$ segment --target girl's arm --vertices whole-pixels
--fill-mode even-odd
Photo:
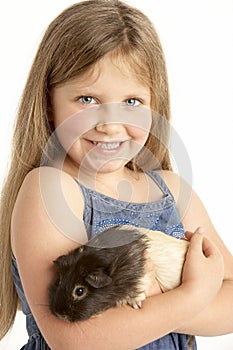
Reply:
[[[193,319],[177,329],[176,328],[176,332],[180,333],[191,334],[201,336],[218,336],[227,334],[233,332],[233,281],[224,280],[222,287],[213,302],[197,316],[193,318]]]
[[[53,217],[49,216],[42,199],[39,181],[39,170],[37,169],[29,173],[22,186],[16,203],[12,219],[12,248],[17,260],[19,271],[27,300],[37,323],[46,341],[52,350],[64,349],[69,350],[77,349],[124,350],[135,349],[181,327],[197,315],[213,300],[221,285],[223,270],[222,257],[212,244],[197,233],[192,239],[185,266],[182,285],[176,289],[167,293],[148,298],[143,304],[143,309],[135,310],[127,306],[108,310],[98,317],[81,322],[72,324],[58,319],[51,314],[48,308],[48,287],[54,277],[55,271],[52,261],[60,255],[65,253],[77,246],[77,243],[66,237],[58,228]],[[61,184],[65,200],[80,222],[77,233],[80,238],[81,229],[85,237],[84,226],[82,222],[83,212],[83,200],[79,187],[69,175],[62,173]],[[62,211],[63,205],[57,199],[56,188],[53,188],[53,178],[57,170],[50,168],[41,169],[49,180],[47,188],[47,193],[52,203],[54,199],[59,217],[62,217]],[[76,229],[67,222],[64,227],[70,232]],[[199,298],[199,291],[202,287],[202,298]],[[202,252],[203,248],[206,252],[206,258]],[[207,276],[203,282],[203,276]]]
[[[201,313],[190,322],[178,329],[178,332],[203,336],[215,336],[233,332],[233,257],[217,233],[212,223],[204,206],[198,196],[191,190],[189,186],[176,175],[170,172],[164,172],[163,176],[177,201],[178,206],[182,219],[183,224],[186,231],[194,232],[198,226],[202,226],[204,229],[204,235],[208,237],[219,248],[224,260],[224,278],[221,290],[219,292],[213,302]],[[202,292],[200,289],[200,297],[202,297]],[[188,233],[189,238],[192,235]]]

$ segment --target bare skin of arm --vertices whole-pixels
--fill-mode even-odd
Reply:
[[[200,234],[196,234],[192,237],[183,275],[183,282],[181,286],[172,291],[147,298],[141,310],[135,310],[128,306],[111,309],[105,312],[101,316],[82,322],[71,324],[58,319],[51,314],[48,308],[48,288],[55,274],[55,269],[52,262],[60,255],[66,253],[73,248],[77,247],[78,243],[70,239],[60,231],[46,211],[41,195],[41,191],[39,183],[39,172],[37,168],[27,176],[21,188],[15,207],[12,219],[12,248],[17,260],[18,267],[27,300],[37,323],[47,343],[53,350],[81,348],[87,350],[98,349],[105,350],[131,350],[139,347],[177,329],[181,330],[186,327],[191,330],[193,320],[201,314],[214,299],[220,288],[223,277],[223,261],[218,249]],[[79,236],[82,229],[85,237],[85,229],[82,221],[84,204],[79,187],[69,175],[62,173],[61,184],[65,198],[74,214],[79,218],[80,225],[77,229]],[[45,168],[51,183],[55,169]],[[56,193],[50,193],[56,200]]]
[[[214,227],[204,206],[197,194],[183,181],[176,175],[170,172],[163,172],[164,178],[172,192],[177,202],[178,208],[180,212],[185,231],[187,231],[187,237],[190,238],[199,225],[203,228],[204,235],[210,239],[218,248],[223,256],[224,264],[224,276],[222,286],[216,297],[210,305],[201,313],[179,329],[176,329],[177,332],[204,336],[214,336],[221,335],[233,332],[233,260],[233,256],[224,244]],[[202,291],[200,288],[200,299],[202,296]],[[183,190],[185,193],[181,194]]]

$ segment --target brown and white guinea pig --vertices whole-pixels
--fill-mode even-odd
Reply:
[[[163,292],[176,288],[181,282],[183,264],[189,244],[188,241],[176,239],[159,231],[154,231],[143,228],[138,228],[133,226],[123,225],[106,230],[93,238],[85,244],[65,255],[59,257],[54,262],[59,272],[49,289],[49,308],[54,315],[64,320],[71,322],[81,321],[97,315],[109,308],[124,304],[128,304],[135,308],[141,307],[141,303],[145,298],[145,291],[150,280],[145,268],[146,259],[144,254],[147,249],[154,264],[157,279]],[[188,350],[193,349],[194,337],[187,335]]]
[[[145,291],[150,281],[145,269],[146,258],[145,257],[145,251],[148,251],[155,267],[156,277],[163,292],[173,289],[181,283],[182,268],[189,243],[184,240],[179,240],[161,232],[124,225],[108,229],[93,238],[84,245],[70,252],[69,254],[61,256],[54,261],[58,270],[58,274],[55,280],[51,285],[49,289],[49,307],[52,313],[58,317],[73,322],[84,320],[96,315],[109,308],[118,306],[122,304],[128,304],[136,308],[141,307],[141,303],[145,298]]]

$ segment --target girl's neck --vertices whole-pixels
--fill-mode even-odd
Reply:
[[[93,174],[92,172],[78,169],[77,165],[68,159],[61,165],[58,160],[52,165],[66,172],[79,181],[84,186],[112,198],[126,202],[131,202],[140,203],[156,201],[163,197],[163,193],[149,176],[142,172],[133,171],[125,167],[123,167],[113,172],[101,173],[101,172]]]
[[[113,172],[109,172],[105,173],[101,172],[94,174],[84,170],[78,172],[78,181],[84,185],[84,186],[106,195],[115,199],[126,201],[132,201],[132,197],[138,197],[138,193],[141,191],[138,191],[138,185],[141,184],[142,177],[146,177],[143,173],[139,174],[132,171],[126,167],[123,167]]]

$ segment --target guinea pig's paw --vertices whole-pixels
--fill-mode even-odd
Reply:
[[[128,306],[129,305],[135,309],[140,309],[142,306],[142,301],[146,299],[145,293],[140,293],[137,297],[133,298],[129,298],[127,304],[128,302]]]
[[[137,301],[131,305],[134,309],[140,309],[142,306],[142,301]]]

